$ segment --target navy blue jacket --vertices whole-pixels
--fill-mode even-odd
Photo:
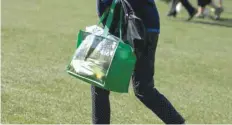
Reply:
[[[158,11],[156,6],[154,0],[127,0],[131,5],[132,7],[135,11],[143,9],[143,13],[144,12],[142,17],[139,17],[143,20],[145,27],[146,27],[148,32],[155,32],[159,33],[160,31],[160,21]],[[111,5],[112,1],[113,0],[97,0],[97,5],[98,15],[101,16],[105,9],[106,8]]]

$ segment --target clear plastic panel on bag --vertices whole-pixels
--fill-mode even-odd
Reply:
[[[103,37],[94,35],[86,32],[84,32],[82,38],[83,38],[82,42],[78,48],[77,48],[70,65],[70,71],[74,73],[75,74],[83,76],[98,82],[103,85],[104,85],[104,78],[106,77],[112,61],[118,44],[116,38],[117,37],[111,37],[109,34],[108,38]]]

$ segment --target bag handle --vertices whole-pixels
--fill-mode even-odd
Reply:
[[[124,11],[126,14],[127,17],[129,14],[134,14],[135,13],[134,10],[131,5],[127,0],[120,0]],[[129,9],[129,10],[128,11],[128,9]]]
[[[107,21],[105,25],[103,36],[107,36],[109,32],[109,30],[111,26],[113,19],[113,17],[116,5],[118,0],[113,0],[111,7],[106,9],[105,11],[100,18],[100,19],[98,23],[99,26],[107,17]],[[122,39],[122,30],[123,14],[123,8],[121,5],[120,13],[119,28],[119,33],[120,37],[118,38]],[[110,11],[112,12],[109,12]]]
[[[113,19],[115,8],[118,0],[113,0],[111,6],[111,8],[109,10],[107,19],[106,24],[104,28],[103,36],[105,37],[109,34],[109,30],[111,26]]]
[[[107,16],[109,12],[108,13],[109,9],[110,8],[106,8],[106,10],[104,12],[101,16],[97,25],[103,24],[103,22]]]
[[[123,19],[123,7],[121,6],[120,10],[120,14],[119,27],[119,34],[121,40],[122,38],[122,27],[123,23],[122,25]]]

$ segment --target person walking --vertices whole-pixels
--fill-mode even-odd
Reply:
[[[198,10],[198,12],[195,16],[198,18],[204,18],[205,16],[204,12],[207,5],[209,5],[214,8],[215,12],[214,11],[215,17],[213,17],[217,20],[220,19],[221,14],[224,10],[222,6],[222,0],[219,1],[219,5],[217,5],[216,6],[215,1],[211,0],[198,0],[198,7],[199,5]]]
[[[197,9],[193,7],[189,1],[187,0],[171,0],[171,4],[170,9],[167,15],[167,16],[171,16],[176,17],[177,14],[176,7],[179,2],[184,6],[187,11],[189,15],[189,18],[187,19],[188,21],[192,19],[195,15],[197,13]]]
[[[135,45],[135,54],[137,59],[132,77],[132,82],[135,95],[142,103],[161,119],[164,123],[169,124],[184,124],[185,122],[184,118],[177,112],[173,105],[169,102],[167,98],[158,91],[154,86],[155,79],[153,78],[154,74],[154,70],[155,56],[160,30],[160,23],[158,11],[154,0],[127,0],[128,3],[130,3],[136,14],[139,18],[141,18],[144,23],[146,30],[146,39],[142,42],[146,43],[145,47],[143,46]],[[111,112],[110,107],[110,103],[109,96],[111,92],[95,86],[91,86],[92,100],[92,120],[93,124],[110,124],[110,116]],[[97,5],[98,15],[101,16],[106,9],[112,4],[112,0],[97,0]],[[109,31],[114,35],[114,28]],[[115,16],[115,18],[119,18],[121,16]],[[115,10],[115,12],[120,12],[119,10]],[[116,19],[113,20],[116,21]],[[120,82],[120,80],[117,81]]]

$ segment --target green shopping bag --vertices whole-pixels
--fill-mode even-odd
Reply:
[[[97,33],[81,31],[79,32],[77,40],[77,48],[70,63],[68,64],[67,68],[67,72],[71,75],[76,77],[86,82],[98,87],[111,91],[117,92],[124,93],[128,92],[129,84],[130,80],[134,67],[136,59],[131,47],[123,42],[120,34],[120,38],[114,36],[109,33],[109,31],[113,18],[114,11],[116,4],[117,0],[113,0],[107,19],[105,28],[101,33]],[[102,21],[106,14],[104,14],[100,21]],[[120,27],[121,30],[121,24]],[[122,12],[121,15],[122,17]]]

